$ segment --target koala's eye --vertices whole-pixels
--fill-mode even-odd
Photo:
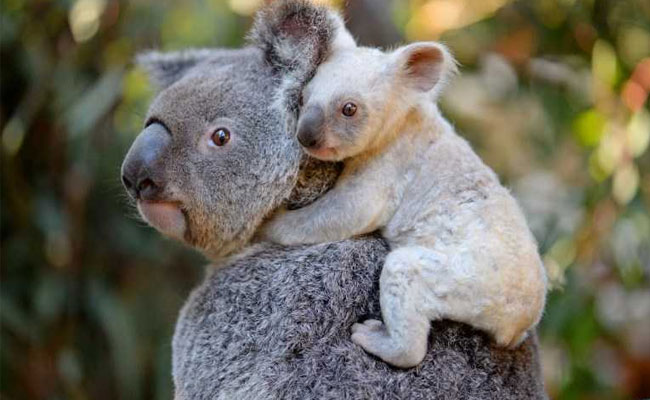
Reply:
[[[303,95],[301,92],[299,96],[298,103],[299,107],[302,107],[304,102]]]
[[[218,128],[212,133],[211,138],[212,141],[215,146],[219,146],[220,147],[225,145],[230,139],[230,131],[225,128]]]
[[[357,111],[357,107],[354,103],[348,102],[343,106],[342,111],[343,115],[349,117],[353,116],[356,112]]]

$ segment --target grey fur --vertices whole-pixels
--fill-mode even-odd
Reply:
[[[282,203],[297,198],[290,195],[298,179],[298,170],[304,157],[297,144],[292,138],[296,118],[301,85],[312,76],[333,38],[337,26],[342,26],[340,19],[325,8],[311,6],[302,1],[276,3],[262,14],[269,17],[263,25],[258,18],[250,36],[255,45],[239,50],[191,50],[166,54],[151,52],[140,56],[138,60],[161,90],[148,111],[147,122],[159,122],[171,132],[172,142],[159,163],[162,170],[152,171],[165,185],[164,199],[181,205],[187,224],[184,240],[214,260],[237,251],[249,241],[264,218]],[[205,151],[206,134],[219,127],[225,127],[233,133],[230,143],[222,148]],[[305,59],[300,62],[291,62],[284,58],[292,48]],[[309,189],[312,195],[322,193],[324,189],[313,187]],[[322,171],[337,172],[329,167]],[[282,91],[283,97],[275,98]],[[298,190],[306,186],[300,183]]]
[[[147,116],[163,123],[172,135],[172,145],[165,159],[163,174],[168,184],[166,196],[181,203],[188,222],[187,242],[217,261],[211,267],[204,282],[191,294],[179,317],[173,342],[173,374],[177,399],[459,399],[544,399],[535,339],[530,339],[515,351],[494,349],[485,335],[460,324],[445,321],[433,324],[428,355],[418,369],[397,370],[370,356],[348,339],[352,323],[379,314],[378,275],[388,248],[378,236],[368,236],[329,244],[288,248],[263,244],[244,248],[265,217],[283,203],[292,208],[307,204],[332,186],[339,170],[335,164],[306,161],[292,135],[295,128],[296,92],[278,102],[276,95],[283,82],[282,73],[264,46],[236,50],[211,50],[189,63],[183,54],[177,64],[175,54],[148,58],[148,68],[162,87]],[[204,130],[226,117],[233,130],[231,151],[206,155],[197,151]],[[316,65],[308,62],[293,83],[311,75]],[[258,26],[258,32],[277,32]],[[228,259],[222,256],[239,252]],[[327,24],[330,18],[317,20]]]
[[[173,342],[174,376],[179,399],[500,399],[542,399],[544,395],[539,369],[536,339],[530,338],[514,352],[497,348],[486,335],[461,324],[449,321],[434,322],[430,333],[428,354],[418,367],[407,370],[396,369],[369,355],[351,341],[349,330],[353,323],[380,316],[378,278],[387,247],[379,237],[369,236],[328,244],[290,248],[262,246],[216,270],[211,271],[202,285],[195,289],[182,311]]]
[[[267,61],[272,68],[284,74],[290,71],[310,69],[311,66],[318,65],[324,58],[337,28],[336,15],[324,7],[318,7],[305,0],[296,0],[292,1],[280,1],[272,6],[264,8],[257,14],[248,39],[252,44],[260,48],[265,55]]]
[[[181,78],[188,69],[215,54],[213,49],[189,49],[174,53],[162,53],[155,51],[146,52],[139,54],[136,58],[136,63],[142,67],[147,71],[152,82],[160,89],[164,89]]]
[[[286,131],[283,117],[268,106],[274,95],[274,73],[267,65],[260,50],[252,47],[239,50],[213,51],[198,63],[185,69],[175,68],[178,79],[160,92],[149,109],[146,120],[160,122],[171,132],[172,142],[160,163],[164,171],[152,171],[165,181],[166,199],[180,203],[186,216],[188,228],[185,238],[188,243],[202,251],[209,258],[216,259],[236,251],[248,242],[264,217],[288,197],[296,181],[302,153]],[[206,132],[224,125],[231,131],[232,137],[227,146],[205,152]],[[164,70],[175,69],[167,67],[172,59],[171,55],[165,58]]]

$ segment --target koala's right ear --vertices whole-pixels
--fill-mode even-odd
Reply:
[[[278,0],[265,7],[258,12],[248,38],[251,43],[262,49],[267,60],[275,70],[284,73],[288,72],[306,76],[311,74],[331,50],[337,46],[356,46],[355,41],[345,28],[342,20],[336,12],[325,7],[314,4],[306,0]]]
[[[214,53],[214,50],[206,49],[192,49],[175,52],[164,53],[156,51],[152,51],[141,53],[136,56],[136,64],[145,69],[149,75],[151,81],[161,90],[166,88],[184,76],[187,71]]]
[[[417,42],[402,47],[393,52],[392,56],[397,67],[398,75],[400,79],[406,86],[421,92],[427,92],[431,91],[435,94],[438,95],[444,86],[457,71],[457,64],[447,47],[437,42]]]

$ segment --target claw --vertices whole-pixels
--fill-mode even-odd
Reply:
[[[355,323],[352,327],[351,341],[363,348],[367,352],[374,355],[395,366],[403,368],[410,368],[420,363],[426,353],[426,347],[423,352],[416,349],[401,346],[399,342],[392,340],[383,322],[376,320],[369,319],[361,323]]]
[[[373,330],[380,330],[384,328],[384,326],[383,322],[378,320],[373,319],[369,319],[365,321],[362,324],[369,328]]]

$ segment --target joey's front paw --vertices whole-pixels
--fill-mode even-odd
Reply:
[[[281,209],[276,212],[271,219],[266,222],[261,228],[258,234],[261,240],[275,243],[283,245],[291,245],[296,243],[292,240],[291,229],[291,225],[287,221],[286,214],[287,216],[288,211]]]
[[[276,227],[274,227],[272,221],[270,221],[263,226],[258,233],[258,237],[263,241],[275,243],[279,244],[283,244],[280,236]]]

